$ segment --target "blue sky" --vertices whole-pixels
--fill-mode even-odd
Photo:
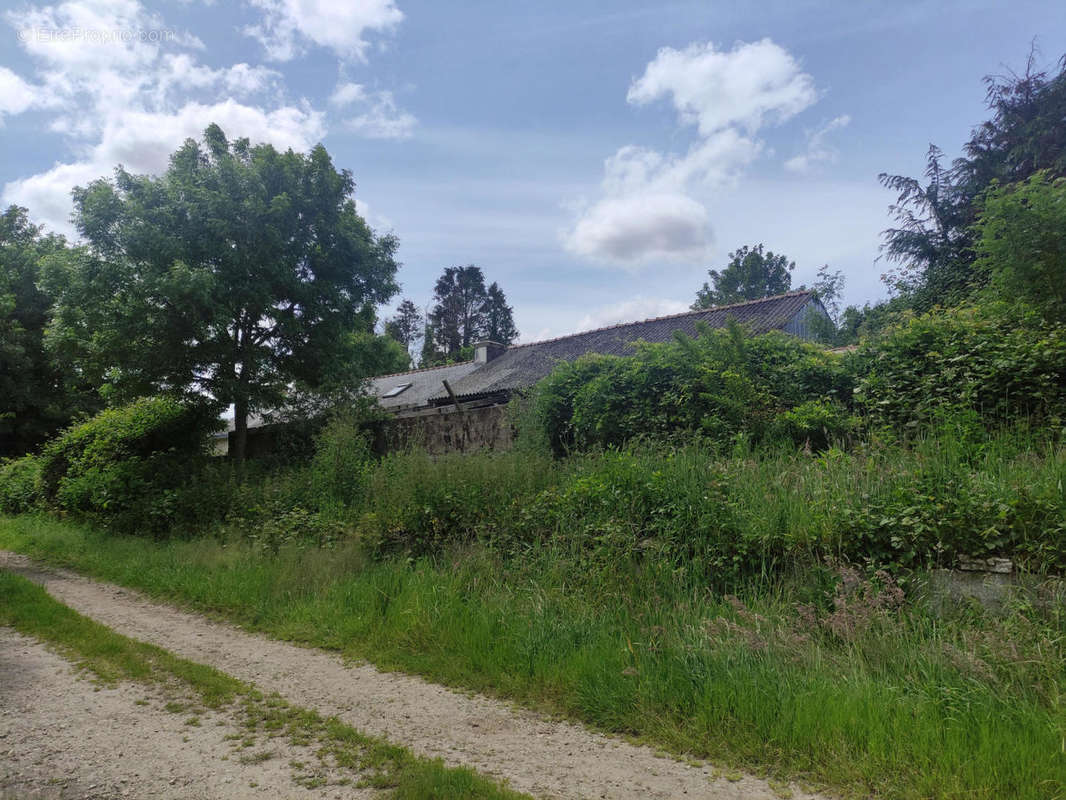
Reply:
[[[685,309],[710,267],[722,267],[733,248],[759,242],[796,260],[795,284],[810,282],[821,264],[845,271],[847,301],[864,303],[884,295],[877,249],[892,195],[876,183],[879,171],[919,174],[930,141],[956,156],[971,127],[985,118],[982,75],[1022,68],[1034,37],[1047,65],[1066,50],[1066,17],[1059,2],[688,2],[417,2],[406,0],[251,0],[229,3],[74,0],[58,4],[0,3],[0,195],[52,229],[69,232],[69,189],[110,172],[117,162],[136,172],[159,172],[180,142],[217,120],[229,134],[299,149],[323,141],[338,166],[353,171],[361,210],[375,228],[399,236],[403,295],[424,306],[443,267],[475,262],[508,293],[524,341]]]

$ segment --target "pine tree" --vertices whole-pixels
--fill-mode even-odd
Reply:
[[[514,324],[512,307],[507,304],[506,295],[494,281],[488,288],[486,301],[484,305],[485,329],[485,338],[506,345],[512,344],[518,338],[518,332]]]

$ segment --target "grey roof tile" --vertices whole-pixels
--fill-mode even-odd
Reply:
[[[632,345],[635,341],[660,342],[670,341],[677,330],[691,336],[697,335],[696,324],[702,322],[713,328],[724,327],[729,318],[734,318],[754,335],[785,327],[814,298],[811,291],[796,291],[776,296],[630,323],[621,324],[544,341],[514,346],[488,363],[470,371],[458,380],[448,379],[457,397],[468,397],[529,387],[548,374],[559,361],[573,360],[584,354],[626,355],[634,353]],[[438,390],[426,400],[440,400],[449,398],[438,382]]]
[[[376,396],[380,405],[385,408],[396,409],[426,405],[429,399],[443,390],[442,381],[447,380],[453,385],[480,365],[473,361],[465,362],[376,377],[370,380],[369,393]],[[393,397],[383,397],[387,392],[405,383],[411,384],[407,389]]]

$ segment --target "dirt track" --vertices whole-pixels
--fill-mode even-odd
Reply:
[[[279,642],[149,601],[135,592],[65,572],[39,567],[21,555],[0,552],[0,566],[40,583],[61,602],[127,636],[158,645],[188,659],[215,667],[268,692],[276,691],[292,703],[332,715],[361,730],[410,747],[416,754],[443,758],[447,764],[472,766],[486,774],[508,779],[512,788],[535,795],[562,798],[709,798],[713,800],[771,800],[779,796],[763,781],[748,777],[731,782],[709,766],[689,766],[657,755],[650,749],[591,732],[571,723],[552,721],[493,699],[459,693],[411,676],[381,672],[369,665],[347,665],[336,655]],[[334,797],[332,787],[327,795],[301,790],[300,796]],[[11,709],[7,690],[0,694],[5,713]],[[0,761],[9,771],[26,760]],[[14,649],[16,662],[20,652],[40,649],[23,645]],[[11,738],[0,740],[0,757],[10,745]],[[793,798],[815,798],[792,787]],[[13,658],[3,639],[4,664]],[[82,680],[83,692],[92,693],[92,687]],[[31,708],[19,714],[35,714]]]
[[[72,665],[34,640],[0,628],[0,798],[52,800],[142,798],[162,800],[270,800],[276,798],[307,798],[308,792],[293,783],[290,761],[317,762],[309,748],[298,748],[278,739],[254,751],[271,754],[269,759],[243,762],[226,737],[240,732],[227,714],[198,713],[196,726],[188,724],[190,713],[170,713],[162,707],[176,695],[129,682],[115,687],[100,687],[75,674]],[[343,786],[344,798],[375,797],[374,793]],[[323,787],[318,797],[336,797],[338,787]]]

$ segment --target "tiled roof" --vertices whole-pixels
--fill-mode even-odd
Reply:
[[[378,403],[385,408],[396,408],[426,405],[430,397],[443,390],[442,381],[447,380],[453,385],[480,365],[472,361],[376,377],[370,380],[369,392],[378,398]],[[412,384],[394,397],[382,397],[387,393],[405,383]]]
[[[724,327],[729,318],[734,318],[754,335],[787,327],[812,299],[814,294],[809,291],[796,291],[776,296],[630,323],[621,324],[544,341],[513,346],[501,355],[477,369],[472,369],[459,380],[448,379],[458,397],[467,397],[528,387],[547,375],[559,361],[571,360],[588,353],[615,355],[628,355],[633,353],[632,343],[641,340],[649,342],[670,341],[677,330],[691,336],[697,336],[696,324],[702,322],[713,328]],[[426,397],[438,400],[449,397],[437,381],[437,391]]]

